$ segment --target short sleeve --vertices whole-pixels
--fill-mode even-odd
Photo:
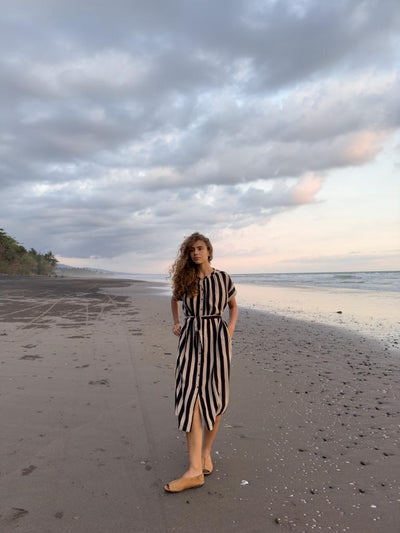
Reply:
[[[234,284],[232,280],[228,274],[227,276],[227,301],[229,302],[236,294],[236,289]]]

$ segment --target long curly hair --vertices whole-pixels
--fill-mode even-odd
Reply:
[[[195,265],[190,256],[190,250],[195,242],[199,240],[204,242],[207,245],[209,262],[211,262],[213,255],[213,248],[209,239],[203,235],[197,232],[195,232],[185,239],[181,245],[175,261],[169,270],[172,283],[173,295],[177,300],[181,300],[185,292],[192,298],[198,294],[198,281],[196,265]]]

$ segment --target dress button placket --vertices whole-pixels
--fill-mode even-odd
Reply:
[[[200,352],[198,355],[198,364],[197,383],[197,388],[199,388],[200,372],[201,366],[202,348],[201,327],[201,320],[200,323],[200,329],[199,333],[200,347]],[[200,300],[200,315],[202,316],[204,313],[204,297],[203,284],[203,280],[201,277],[200,282],[199,292]]]

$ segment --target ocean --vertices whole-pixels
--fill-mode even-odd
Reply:
[[[400,271],[375,271],[373,272],[343,272],[321,273],[268,274],[237,274],[232,276],[237,283],[253,284],[260,285],[292,287],[325,287],[343,289],[394,292],[400,292]]]
[[[231,275],[237,289],[237,301],[240,306],[307,321],[342,327],[363,335],[378,339],[386,347],[400,350],[400,271],[379,271],[373,272],[292,273],[288,274],[235,274]],[[148,275],[134,274],[131,278],[168,283],[162,291],[170,292],[169,283],[165,275]]]

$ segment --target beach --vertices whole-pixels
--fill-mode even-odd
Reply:
[[[400,271],[368,271],[366,272],[347,272],[284,274],[245,274],[234,276],[234,281],[240,292],[242,306],[270,312],[310,322],[336,326],[379,340],[384,346],[390,349],[400,350]]]
[[[321,531],[363,533],[378,532],[397,533],[400,522],[400,492],[399,441],[400,435],[399,352],[365,335],[359,335],[345,329],[249,309],[241,308],[233,342],[230,405],[222,420],[213,451],[214,471],[202,488],[177,494],[164,493],[163,484],[181,475],[186,467],[186,442],[174,415],[174,378],[177,338],[172,335],[169,298],[152,283],[103,279],[57,279],[39,278],[0,279],[0,428],[0,530],[26,533],[81,532],[228,532]]]

